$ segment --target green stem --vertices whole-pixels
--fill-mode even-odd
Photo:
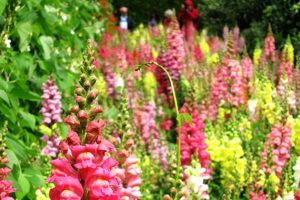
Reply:
[[[178,105],[176,94],[172,78],[168,71],[165,67],[161,65],[156,62],[148,62],[150,63],[146,63],[139,65],[137,65],[136,70],[140,70],[143,66],[147,66],[154,65],[157,67],[161,68],[164,71],[168,78],[170,83],[174,101],[176,113],[176,117],[178,126],[178,136],[177,143],[178,141],[177,150],[177,162],[176,177],[175,181],[176,187],[179,182],[180,173],[181,165],[180,151],[181,147],[181,128],[182,124],[179,121],[179,114],[180,116]],[[177,191],[175,198],[176,200],[178,197],[178,193]]]

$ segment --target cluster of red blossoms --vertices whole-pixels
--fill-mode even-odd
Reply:
[[[86,199],[93,200],[114,200],[125,199],[132,200],[139,199],[140,194],[136,194],[138,191],[134,187],[142,181],[137,182],[122,179],[121,177],[134,177],[141,173],[134,171],[137,161],[130,156],[126,162],[126,169],[120,172],[117,161],[113,157],[116,150],[114,145],[110,142],[102,137],[102,132],[105,126],[104,121],[98,117],[102,110],[101,106],[97,104],[98,91],[94,89],[95,77],[92,75],[95,69],[92,63],[93,59],[92,47],[90,45],[84,58],[83,65],[81,69],[82,73],[79,83],[74,92],[77,105],[73,105],[70,110],[71,114],[65,118],[64,122],[69,125],[70,129],[66,139],[60,143],[60,151],[64,156],[64,158],[59,158],[51,161],[53,168],[50,176],[47,181],[55,184],[54,188],[50,190],[50,196],[51,200],[71,199],[76,200]],[[127,184],[127,188],[122,187],[125,180]]]
[[[1,133],[0,136],[0,141],[2,144],[0,150],[0,199],[3,200],[13,200],[12,196],[11,198],[10,195],[11,193],[15,192],[15,189],[12,188],[12,183],[11,181],[7,181],[6,179],[8,175],[8,174],[12,171],[8,168],[4,166],[8,163],[8,159],[5,150],[4,134]]]
[[[200,162],[202,167],[206,169],[206,174],[209,176],[212,170],[209,168],[210,160],[210,156],[208,152],[207,151],[207,145],[205,141],[206,137],[204,130],[205,125],[202,120],[201,117],[197,111],[195,111],[191,114],[192,118],[193,125],[190,125],[186,122],[183,123],[181,130],[181,162],[182,166],[185,166],[190,165],[192,159],[192,155],[196,155]]]

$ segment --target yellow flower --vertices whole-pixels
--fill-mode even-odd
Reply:
[[[99,95],[105,98],[107,97],[106,84],[106,83],[103,77],[101,76],[100,76],[97,81],[96,83],[98,91],[99,91]]]
[[[42,124],[39,128],[40,132],[44,134],[45,135],[51,136],[52,132],[52,130],[48,127],[46,125]]]
[[[253,56],[253,62],[255,66],[258,66],[260,57],[261,57],[262,51],[259,47],[258,45],[257,45],[254,51]]]
[[[293,65],[294,63],[294,49],[292,44],[290,40],[290,38],[289,36],[284,46],[283,52],[284,58],[284,59],[288,61]]]
[[[145,93],[146,91],[148,97],[153,98],[154,98],[157,85],[156,80],[152,72],[147,72],[144,77],[143,82],[145,90]]]
[[[268,178],[268,182],[270,183],[272,188],[270,189],[273,189],[274,192],[277,192],[279,188],[278,186],[280,182],[280,179],[276,176],[275,172],[272,172]]]

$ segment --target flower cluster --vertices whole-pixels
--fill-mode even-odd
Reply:
[[[60,143],[60,150],[63,154],[65,158],[59,158],[51,161],[52,166],[54,167],[47,181],[55,184],[54,188],[50,190],[50,198],[54,200],[63,199],[78,199],[87,198],[91,200],[96,199],[105,199],[116,200],[121,198],[121,180],[115,176],[113,169],[119,164],[110,156],[115,150],[114,145],[102,138],[102,133],[104,126],[104,121],[98,118],[98,114],[102,112],[102,108],[96,102],[98,91],[94,88],[97,78],[92,74],[96,68],[92,65],[93,57],[92,44],[88,46],[87,52],[83,60],[82,72],[79,83],[74,91],[76,104],[70,108],[71,114],[65,118],[65,123],[69,125],[70,129],[68,133],[67,138]]]
[[[291,128],[289,124],[287,124],[283,126],[279,124],[275,124],[272,128],[270,133],[267,137],[267,139],[264,145],[264,150],[262,154],[262,161],[261,165],[266,174],[270,174],[274,171],[278,177],[281,177],[282,172],[285,165],[290,156],[290,149],[292,144],[291,139]],[[267,164],[269,163],[269,156],[271,156],[271,165]],[[271,152],[268,151],[271,150]]]
[[[266,38],[265,37],[264,48],[264,57],[265,61],[272,60],[270,61],[275,62],[276,59],[275,54],[275,40],[273,34],[271,30],[269,30],[269,32]]]
[[[12,188],[12,181],[7,181],[6,179],[8,175],[11,171],[8,167],[4,166],[9,162],[6,151],[5,138],[5,133],[3,129],[3,134],[1,131],[0,138],[0,144],[1,142],[0,151],[0,199],[3,200],[14,200],[10,196],[11,193],[15,192],[15,189]]]
[[[47,145],[43,148],[41,154],[44,155],[49,156],[54,158],[57,157],[58,153],[59,153],[59,149],[60,139],[58,136],[54,136],[50,138],[48,135],[44,135],[41,139],[45,142],[46,142]]]
[[[198,112],[193,112],[192,115],[192,119],[193,125],[190,125],[186,122],[183,123],[181,130],[181,163],[183,166],[190,165],[192,158],[193,155],[197,156],[198,160],[200,161],[201,167],[205,169],[205,170],[208,175],[211,173],[211,169],[209,168],[210,160],[210,156],[208,152],[207,151],[207,145],[205,141],[206,136],[204,132],[204,124],[202,121]]]
[[[202,199],[209,199],[208,190],[208,186],[205,182],[210,178],[207,174],[206,169],[201,167],[200,163],[196,161],[192,161],[192,165],[185,168],[184,173],[188,176],[186,181],[186,185],[182,188],[180,192],[183,196],[179,199],[181,200],[185,200]]]
[[[43,123],[47,125],[51,125],[62,121],[61,118],[61,101],[60,103],[61,97],[58,88],[55,82],[52,77],[49,77],[47,82],[43,84],[42,89],[43,89],[43,93],[42,98],[43,99],[42,104],[41,112],[43,116]]]

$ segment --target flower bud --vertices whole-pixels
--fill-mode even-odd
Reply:
[[[75,97],[75,100],[81,108],[82,107],[84,106],[86,101],[84,97],[80,96],[76,96],[78,97]]]
[[[87,79],[87,78],[86,74],[81,74],[80,77],[80,83],[84,83]]]
[[[90,77],[89,81],[92,87],[96,82],[97,80],[97,77],[93,75],[93,76]]]
[[[134,144],[135,143],[133,139],[128,139],[125,144],[125,148],[127,149],[131,148]]]
[[[95,115],[103,112],[103,108],[99,105],[95,105],[97,106],[93,106],[91,110],[92,115]]]
[[[91,88],[91,85],[89,81],[85,81],[83,85],[84,89],[87,90]]]
[[[74,90],[74,94],[80,96],[81,94],[82,96],[84,91],[83,88],[79,87],[78,87]]]
[[[80,122],[86,122],[88,119],[88,113],[87,115],[86,111],[82,110],[80,110],[77,115],[78,118]]]
[[[171,195],[164,195],[163,200],[171,200],[173,199],[169,196]]]
[[[67,136],[66,140],[68,144],[68,145],[72,146],[79,145],[80,143],[80,138],[76,132],[71,130],[70,130]]]
[[[129,155],[128,151],[127,151],[123,149],[123,151],[122,149],[119,153],[118,151],[119,162],[122,164],[125,163],[126,160]]]
[[[77,105],[73,105],[72,107],[71,105],[70,111],[75,114],[77,114],[78,110],[79,112],[79,107]]]
[[[80,125],[79,121],[77,120],[76,116],[70,115],[66,117],[64,121],[66,124],[70,125],[72,129],[74,129]]]
[[[88,102],[90,103],[91,102],[97,97],[98,93],[98,91],[96,90],[94,90],[89,93],[87,99],[88,97]]]

